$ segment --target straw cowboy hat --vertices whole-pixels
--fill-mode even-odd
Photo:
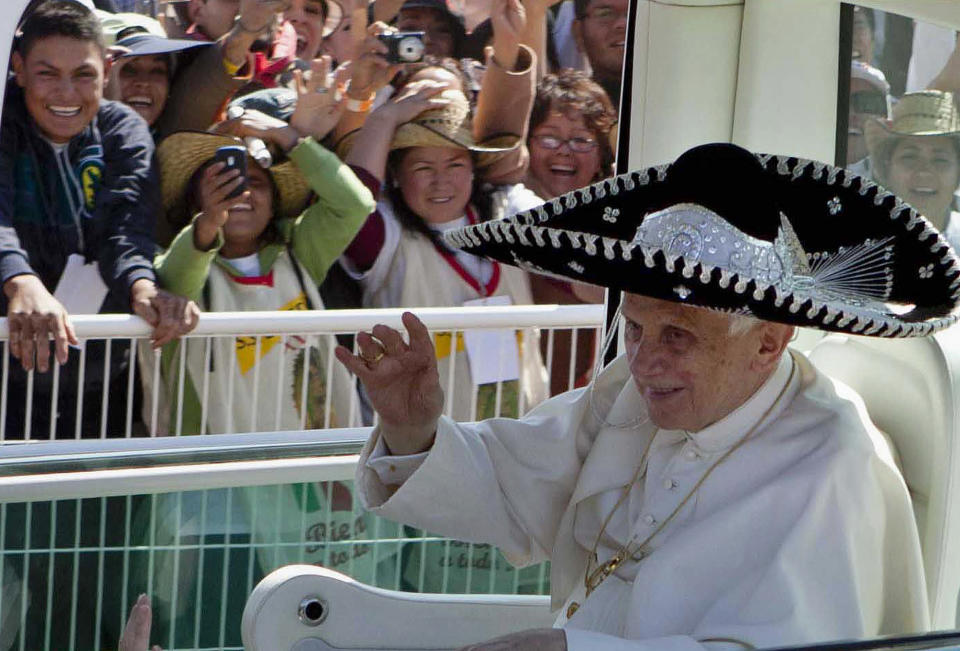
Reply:
[[[521,136],[507,134],[494,137],[481,144],[474,143],[469,103],[462,92],[447,89],[438,96],[450,100],[449,104],[439,108],[422,112],[412,120],[399,126],[394,134],[390,149],[395,150],[420,146],[453,147],[466,149],[477,154],[477,167],[487,167],[505,153],[513,150],[521,144]]]
[[[161,142],[157,150],[157,154],[161,179],[162,209],[168,223],[177,230],[188,224],[192,216],[187,213],[188,207],[186,194],[191,178],[222,146],[244,146],[244,142],[238,138],[205,132],[185,131],[172,134]],[[280,202],[272,207],[275,219],[296,217],[304,210],[311,193],[310,187],[292,162],[288,161],[272,166],[267,170],[276,187]],[[248,157],[248,165],[256,165],[252,158]]]
[[[882,149],[899,137],[908,136],[940,136],[944,135],[960,138],[960,115],[951,92],[928,90],[904,94],[893,108],[891,120],[872,119],[864,124],[864,133],[867,147],[875,166],[882,157]]]
[[[730,144],[711,144],[691,149],[673,163],[624,174],[560,196],[533,210],[447,232],[444,236],[447,245],[535,271],[662,299],[799,326],[883,337],[922,336],[956,323],[960,295],[960,264],[946,240],[914,209],[873,182],[844,169],[796,157],[755,154]]]

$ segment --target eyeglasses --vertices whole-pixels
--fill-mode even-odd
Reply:
[[[531,138],[537,141],[540,146],[546,149],[553,150],[558,150],[565,142],[572,152],[579,153],[587,153],[594,150],[598,145],[597,141],[591,138],[576,137],[568,139],[562,139],[558,137],[549,135],[536,135]]]

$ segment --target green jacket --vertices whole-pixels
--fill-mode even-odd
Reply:
[[[283,242],[267,244],[258,252],[262,273],[267,273],[280,253],[289,243],[296,258],[319,285],[330,268],[349,245],[375,206],[375,201],[371,193],[346,164],[310,137],[292,149],[289,156],[317,196],[317,200],[296,218],[279,220],[276,225]],[[236,275],[233,266],[219,258],[218,254],[223,242],[220,235],[210,251],[200,251],[193,246],[193,224],[186,227],[176,236],[169,249],[155,260],[155,265],[160,284],[171,292],[199,301],[212,263],[216,262],[229,273]]]
[[[376,205],[370,191],[341,160],[309,137],[291,151],[290,157],[318,198],[296,218],[275,221],[281,241],[265,244],[258,253],[261,273],[266,275],[289,245],[296,259],[317,286],[323,281],[328,271],[349,245]],[[160,285],[170,291],[195,300],[205,309],[204,290],[213,264],[218,264],[225,273],[236,276],[236,269],[218,255],[223,242],[221,233],[209,251],[198,250],[194,245],[194,229],[191,223],[175,237],[168,250],[156,259],[155,264]],[[179,342],[173,342],[165,347],[162,356],[163,381],[170,406],[170,434],[176,433]],[[200,434],[201,405],[190,375],[185,373],[182,434]]]

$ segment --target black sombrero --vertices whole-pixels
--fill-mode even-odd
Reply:
[[[480,223],[444,234],[448,245],[542,273],[663,299],[800,326],[884,337],[922,336],[955,323],[960,292],[960,264],[946,240],[916,210],[876,184],[845,169],[795,157],[754,154],[731,144],[710,144],[691,149],[673,163],[621,175],[575,191],[505,219]]]

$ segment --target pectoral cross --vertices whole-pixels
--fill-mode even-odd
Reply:
[[[588,576],[586,580],[586,596],[588,596],[607,578],[616,571],[618,567],[622,564],[625,558],[624,550],[621,549],[608,560],[599,566],[592,572]]]

